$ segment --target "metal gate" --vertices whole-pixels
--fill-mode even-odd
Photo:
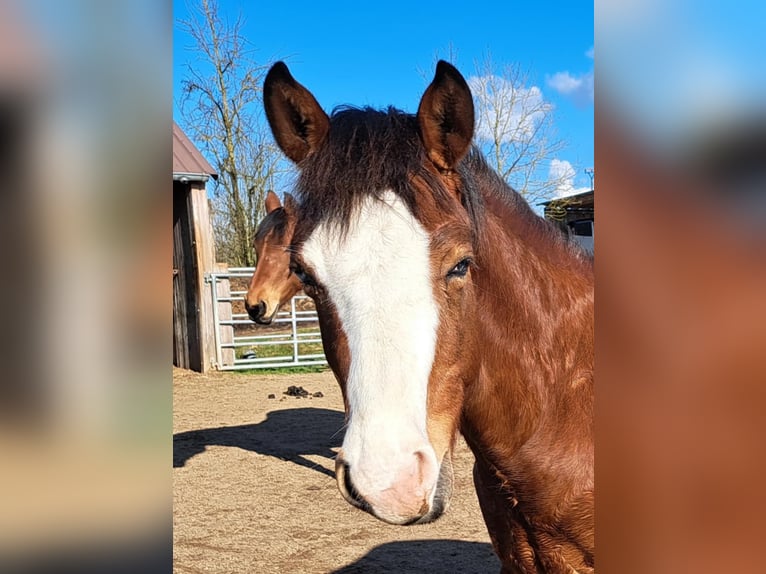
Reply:
[[[206,275],[206,281],[210,282],[215,326],[216,368],[220,370],[239,370],[265,368],[277,368],[326,364],[319,328],[317,314],[311,299],[304,295],[296,295],[291,301],[288,309],[281,309],[270,326],[261,326],[251,321],[244,308],[244,296],[255,268],[231,268]]]

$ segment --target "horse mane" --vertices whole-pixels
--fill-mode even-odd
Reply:
[[[499,176],[496,171],[489,166],[482,152],[474,145],[468,155],[462,161],[459,168],[464,179],[476,188],[475,193],[481,190],[483,194],[494,198],[507,207],[511,216],[508,225],[514,227],[517,234],[538,244],[548,245],[564,253],[587,266],[593,266],[593,256],[588,253],[568,235],[560,229],[534,212],[532,208],[524,197]]]
[[[451,196],[438,177],[425,167],[428,160],[420,138],[417,117],[392,107],[382,110],[342,106],[334,109],[330,117],[330,127],[328,139],[318,151],[301,162],[296,190],[301,206],[301,219],[315,224],[323,220],[337,225],[342,232],[347,231],[350,220],[365,198],[371,197],[379,199],[385,191],[389,190],[402,199],[414,215],[419,216],[413,179],[420,178],[433,190],[437,204],[447,209],[450,204]],[[481,196],[472,190],[463,196],[463,203],[476,228],[479,223],[478,214],[481,210]]]

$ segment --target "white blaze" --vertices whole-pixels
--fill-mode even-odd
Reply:
[[[320,224],[303,245],[303,257],[313,269],[335,307],[348,341],[350,356],[350,369],[346,388],[351,415],[343,446],[344,458],[350,467],[355,488],[364,496],[387,490],[412,460],[415,451],[430,460],[429,469],[438,471],[435,455],[428,439],[426,424],[427,389],[435,353],[438,311],[432,292],[429,251],[429,235],[403,202],[391,192],[386,192],[381,200],[367,198],[358,213],[352,220],[347,234],[342,236],[331,226]],[[423,477],[430,490],[431,478]]]

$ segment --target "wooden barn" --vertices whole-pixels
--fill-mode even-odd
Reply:
[[[215,356],[214,325],[210,284],[205,282],[205,274],[215,271],[215,245],[206,188],[206,184],[211,177],[217,180],[217,174],[178,125],[174,121],[173,126],[173,349],[173,365],[202,372],[213,368]]]

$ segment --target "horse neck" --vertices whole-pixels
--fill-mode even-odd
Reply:
[[[479,330],[480,371],[477,380],[467,388],[464,429],[478,440],[486,430],[486,436],[505,436],[508,442],[500,448],[514,451],[534,434],[544,419],[561,415],[561,406],[554,403],[570,392],[572,381],[582,376],[592,377],[592,348],[593,284],[592,265],[547,228],[547,224],[532,213],[526,204],[514,204],[493,194],[485,195],[484,227],[476,256],[477,269],[474,279],[477,291],[476,324]],[[498,429],[487,428],[488,421],[495,421]],[[515,430],[509,432],[509,421]]]

